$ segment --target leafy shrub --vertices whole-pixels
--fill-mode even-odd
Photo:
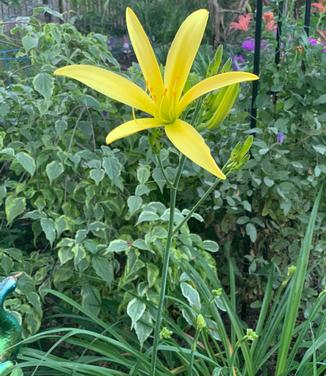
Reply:
[[[8,86],[0,90],[2,148],[0,153],[3,175],[1,182],[2,211],[1,216],[10,229],[10,236],[2,236],[4,252],[14,259],[13,246],[20,253],[20,263],[8,262],[5,256],[2,262],[2,271],[6,274],[18,268],[33,276],[34,282],[40,294],[44,297],[43,288],[51,286],[67,292],[95,314],[106,314],[108,304],[112,304],[112,311],[116,314],[123,309],[129,312],[141,343],[150,335],[151,331],[142,331],[133,316],[131,307],[135,300],[135,292],[143,297],[155,301],[159,284],[159,271],[166,234],[168,215],[166,206],[158,200],[157,184],[163,192],[164,186],[163,177],[156,157],[145,138],[132,137],[126,141],[129,145],[128,152],[122,153],[120,149],[103,146],[106,133],[124,118],[130,118],[132,113],[125,113],[123,107],[73,82],[53,78],[52,73],[56,66],[75,63],[85,63],[105,66],[120,72],[118,64],[107,49],[106,38],[98,34],[82,35],[70,24],[41,24],[33,17],[28,24],[17,26],[13,31],[14,36],[23,43],[20,55],[28,54],[31,64],[15,71],[4,74],[3,81]],[[175,246],[175,259],[191,260],[191,249],[216,251],[218,247],[215,242],[204,241],[194,234],[186,233]],[[172,149],[161,153],[162,164],[170,166],[177,157]],[[180,273],[176,264],[171,271],[171,289],[176,286]],[[31,266],[21,262],[29,256],[32,260]],[[184,217],[185,212],[178,212],[179,221]],[[174,169],[169,167],[166,174],[174,174]],[[199,215],[193,214],[196,220],[204,221]],[[37,330],[40,324],[40,318],[33,330]],[[143,312],[144,317],[152,318],[147,312]],[[139,81],[137,69],[133,73]],[[39,299],[37,309],[41,310]]]

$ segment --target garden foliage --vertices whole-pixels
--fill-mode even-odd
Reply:
[[[44,309],[47,314],[60,313],[73,302],[104,330],[110,330],[102,322],[114,323],[120,320],[135,331],[138,340],[132,337],[133,347],[144,346],[152,331],[154,313],[153,304],[157,304],[162,256],[167,233],[168,199],[164,178],[154,151],[159,152],[167,177],[174,177],[177,154],[167,141],[157,145],[155,137],[132,136],[109,147],[105,145],[105,135],[123,120],[132,119],[131,110],[70,80],[53,78],[52,72],[59,66],[84,63],[105,67],[127,76],[139,84],[143,84],[138,65],[134,63],[128,71],[122,71],[107,47],[107,38],[97,33],[83,35],[70,24],[41,24],[34,16],[29,23],[16,26],[12,33],[12,42],[20,48],[19,56],[28,56],[28,64],[14,64],[9,71],[1,70],[0,107],[0,214],[1,218],[0,243],[0,270],[3,275],[19,270],[26,272],[19,283],[19,292],[7,305],[23,318],[25,337],[40,329]],[[296,263],[304,233],[320,183],[326,175],[325,110],[325,56],[319,47],[310,44],[301,27],[290,23],[285,24],[281,61],[278,67],[274,63],[274,35],[267,34],[268,47],[264,50],[259,94],[257,101],[259,116],[256,129],[250,129],[248,121],[249,87],[243,88],[233,110],[217,129],[207,130],[205,136],[221,166],[226,163],[234,146],[251,134],[255,135],[251,160],[241,170],[219,185],[174,241],[169,276],[169,294],[175,294],[180,301],[169,300],[169,316],[165,319],[177,330],[174,320],[193,335],[194,319],[189,312],[189,307],[196,312],[206,298],[207,270],[219,272],[220,284],[212,277],[209,283],[210,289],[225,287],[232,292],[232,281],[226,267],[231,252],[238,297],[236,304],[242,315],[236,323],[240,331],[244,333],[240,318],[251,327],[261,307],[268,273],[272,263],[275,268],[270,288],[282,288],[282,282],[287,279],[288,266]],[[314,308],[325,285],[325,200],[321,199],[311,250],[311,256],[301,302],[301,319],[313,314],[320,320]],[[186,161],[177,204],[176,220],[180,222],[213,181],[212,176]],[[213,57],[209,48],[203,48],[191,77],[192,82],[198,82],[206,73],[203,63]],[[57,297],[63,298],[62,307],[54,308]],[[84,345],[83,339],[69,341],[73,345]],[[197,275],[193,280],[183,273],[192,271]],[[245,64],[250,67],[251,53],[247,52]],[[237,354],[231,360],[236,364],[242,364]],[[50,296],[48,288],[55,288],[59,293]],[[212,314],[205,312],[207,327]],[[137,349],[140,361],[148,362]],[[182,264],[188,264],[191,271],[180,268]],[[227,52],[237,52],[234,47],[227,47]],[[230,69],[230,62],[226,62],[224,69]],[[132,351],[127,345],[121,351]],[[165,350],[172,350],[167,343]],[[166,355],[167,365],[171,359]]]

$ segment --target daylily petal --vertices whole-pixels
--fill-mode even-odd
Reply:
[[[193,101],[199,97],[207,93],[224,87],[233,84],[249,81],[256,80],[260,78],[253,74],[245,72],[227,72],[210,77],[201,81],[186,92],[181,99],[178,105],[178,114],[181,114],[186,107]]]
[[[155,114],[155,104],[147,94],[137,85],[125,78],[115,73],[109,71],[105,69],[89,65],[71,65],[58,69],[53,73],[56,75],[69,77],[77,80],[97,91],[111,98],[135,108],[139,109],[150,114]]]
[[[165,126],[165,129],[167,136],[177,149],[182,153],[188,158],[217,177],[221,179],[225,179],[226,177],[221,170],[217,165],[210,152],[209,148],[200,134],[189,124],[179,119],[172,124]]]
[[[182,93],[185,84],[202,39],[208,19],[208,11],[204,9],[199,10],[194,12],[189,16],[185,20],[180,27],[173,41],[168,54],[166,64],[164,78],[164,85],[168,91],[167,95],[170,101],[172,100],[178,102]]]
[[[163,90],[163,81],[159,66],[152,47],[150,42],[144,30],[135,13],[128,7],[126,10],[126,21],[129,34],[136,56],[144,76],[147,88],[149,90],[152,97],[155,101],[160,101]]]
[[[152,118],[141,118],[126,122],[112,130],[106,137],[106,143],[109,144],[117,140],[128,136],[144,130],[158,127],[162,126],[162,122],[160,120]]]

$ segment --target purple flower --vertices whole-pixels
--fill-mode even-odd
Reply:
[[[245,58],[243,57],[245,56],[240,55],[236,55],[232,57],[232,63],[234,70],[241,70],[240,67],[240,65],[246,62]]]
[[[311,46],[316,46],[318,44],[318,40],[317,39],[312,37],[308,37],[308,40]]]
[[[276,142],[279,144],[283,144],[285,139],[285,134],[283,132],[279,131],[276,136]]]
[[[255,48],[255,40],[252,38],[246,38],[241,45],[244,50],[249,52],[253,52]],[[261,48],[264,49],[268,46],[267,42],[264,40],[262,40],[261,43]]]
[[[255,42],[253,38],[246,38],[243,42],[241,46],[244,50],[250,52],[254,51],[255,46]]]

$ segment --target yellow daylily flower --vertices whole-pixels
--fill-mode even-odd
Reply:
[[[140,22],[135,14],[131,9],[127,7],[126,12],[127,27],[132,44],[146,83],[146,91],[120,75],[98,67],[87,65],[72,65],[57,69],[54,75],[70,77],[109,97],[147,113],[153,117],[135,119],[122,124],[110,132],[106,139],[107,144],[140,131],[158,127],[164,127],[166,135],[178,150],[191,160],[220,179],[225,179],[225,176],[214,160],[206,143],[196,129],[186,122],[180,119],[182,113],[188,105],[201,96],[215,90],[237,83],[259,79],[256,75],[245,72],[231,72],[219,74],[208,78],[195,85],[183,94],[183,90],[202,39],[208,18],[208,11],[203,9],[193,12],[181,25],[173,41],[168,54],[163,78],[151,44]]]

